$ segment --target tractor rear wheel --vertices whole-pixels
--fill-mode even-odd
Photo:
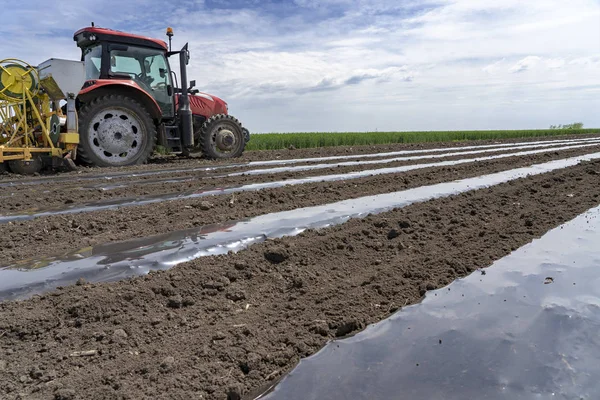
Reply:
[[[213,159],[233,158],[241,156],[244,150],[246,143],[242,125],[237,119],[229,115],[222,114],[218,114],[211,117],[204,122],[200,130],[198,140],[198,144],[203,153],[203,157]]]
[[[137,165],[145,163],[148,159],[154,148],[157,136],[156,127],[147,110],[137,101],[129,97],[121,95],[107,95],[98,97],[81,108],[79,112],[79,127],[80,141],[77,152],[77,160],[87,165],[104,167]]]

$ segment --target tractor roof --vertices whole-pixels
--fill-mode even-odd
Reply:
[[[165,42],[161,40],[152,38],[104,28],[94,27],[87,27],[77,31],[74,35],[74,39],[79,47],[86,47],[95,42],[106,41],[131,45],[135,45],[163,50],[169,50]]]

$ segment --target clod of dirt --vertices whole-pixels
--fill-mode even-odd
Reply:
[[[223,291],[225,287],[229,286],[231,282],[227,277],[223,276],[214,281],[209,281],[201,285],[205,289],[211,289],[221,291]]]
[[[247,262],[245,261],[239,261],[234,264],[234,268],[237,270],[244,270],[248,268],[249,266]]]
[[[41,371],[38,367],[34,367],[30,370],[29,375],[30,377],[35,380],[39,380],[43,375],[43,371]]]
[[[183,305],[183,300],[181,295],[176,295],[174,296],[173,296],[168,299],[167,306],[171,308],[181,308]]]
[[[544,284],[550,284],[554,282],[554,278],[552,277],[546,277],[544,281]]]
[[[347,321],[338,326],[337,331],[336,329],[335,336],[338,337],[345,336],[355,331],[362,329],[362,325],[359,321],[355,320],[350,320],[352,321]]]
[[[396,238],[400,236],[400,232],[399,231],[395,229],[392,229],[388,232],[387,237],[390,241],[391,240]]]
[[[160,368],[161,372],[170,372],[172,371],[174,367],[175,361],[174,357],[170,356],[166,356],[163,360],[160,365]]]
[[[187,307],[195,304],[195,300],[193,298],[187,297],[188,298],[184,298],[182,302],[183,307]]]
[[[76,282],[77,287],[78,286],[81,286],[85,284],[86,282],[87,281],[83,278],[79,278]]]
[[[329,336],[329,328],[326,322],[324,321],[316,321],[309,327],[309,331],[313,332],[322,336],[325,337]]]
[[[246,294],[244,290],[239,287],[235,286],[236,287],[232,287],[227,291],[226,296],[226,298],[235,302],[246,299]]]
[[[404,250],[406,247],[406,245],[404,244],[405,243],[399,242],[397,246],[398,249],[400,250]]]
[[[403,220],[401,221],[399,221],[399,227],[403,229],[407,229],[411,227],[411,225],[409,221]]]
[[[525,224],[526,227],[532,227],[533,225],[533,221],[529,219],[527,219],[524,224]]]
[[[207,201],[202,201],[198,206],[199,209],[205,211],[212,209],[214,206],[213,204]]]
[[[217,331],[213,334],[212,339],[212,340],[216,340],[215,341],[219,340],[223,340],[227,337],[226,336],[223,332],[219,331]]]
[[[241,400],[242,396],[242,391],[240,386],[239,385],[235,385],[230,387],[229,387],[227,391],[227,400]]]
[[[122,329],[118,329],[114,331],[113,336],[115,338],[127,338],[128,336],[128,335],[125,330]]]
[[[166,286],[162,286],[160,287],[154,287],[151,289],[155,294],[159,294],[166,297],[174,296],[176,294],[174,289],[171,287]]]
[[[379,221],[375,221],[373,225],[378,228],[383,228],[388,226],[388,222],[385,220],[381,220]]]
[[[423,296],[427,291],[436,289],[435,288],[435,286],[433,283],[429,282],[425,282],[421,284],[419,288],[420,295]]]
[[[76,395],[76,391],[72,389],[59,389],[55,391],[54,396],[54,400],[70,400],[75,399]]]
[[[285,248],[281,247],[274,247],[264,252],[264,257],[269,261],[274,264],[278,264],[283,262],[287,260],[290,256],[289,253]]]

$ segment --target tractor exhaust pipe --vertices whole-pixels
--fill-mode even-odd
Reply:
[[[187,77],[187,66],[189,62],[189,56],[188,43],[186,43],[179,53],[180,59],[181,91],[181,95],[179,99],[179,103],[178,112],[180,120],[182,146],[187,149],[194,147],[193,127],[192,112],[190,107],[188,82]]]

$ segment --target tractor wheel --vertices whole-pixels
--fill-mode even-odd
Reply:
[[[41,171],[43,164],[42,160],[38,157],[34,157],[30,160],[26,161],[21,160],[17,160],[9,161],[8,164],[11,171],[16,174],[25,175],[32,175]]]
[[[101,96],[86,104],[79,110],[79,127],[80,141],[77,151],[77,160],[84,164],[103,167],[136,165],[145,163],[154,149],[157,137],[156,128],[148,112],[142,105],[132,98],[120,95]]]
[[[198,140],[198,144],[203,153],[203,157],[211,159],[219,159],[240,157],[243,152],[246,144],[242,125],[237,119],[229,115],[222,114],[218,114],[211,117],[204,122],[200,130]]]

